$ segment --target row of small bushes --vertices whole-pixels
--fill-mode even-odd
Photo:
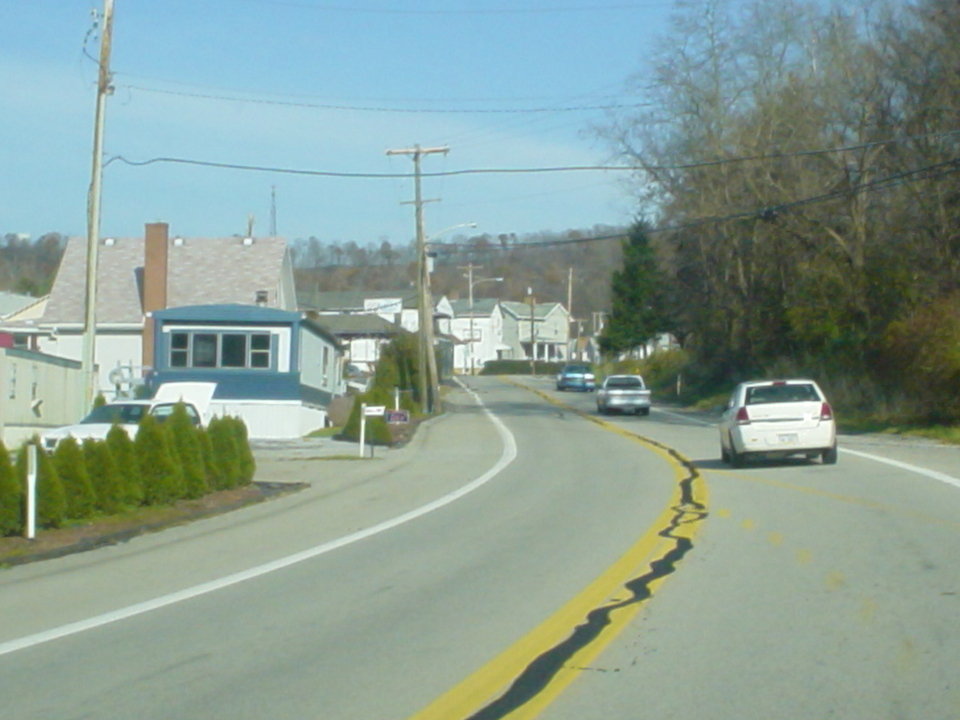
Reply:
[[[112,515],[134,507],[170,504],[181,499],[195,499],[213,491],[228,489],[250,483],[254,475],[255,465],[244,422],[232,417],[213,418],[206,428],[196,428],[180,404],[166,422],[160,423],[152,416],[144,416],[134,440],[119,426],[112,427],[105,440],[86,439],[81,443],[67,437],[49,454],[38,448],[37,487],[37,527],[56,528],[69,521],[81,521],[100,515]],[[27,442],[12,457],[0,442],[0,536],[22,533],[24,527],[25,483],[27,472]]]

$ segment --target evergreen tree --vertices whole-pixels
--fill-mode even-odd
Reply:
[[[96,497],[89,476],[83,452],[80,445],[75,438],[68,436],[59,442],[52,456],[52,460],[65,491],[67,503],[67,517],[74,519],[88,518],[93,515],[97,506]]]
[[[235,435],[230,426],[229,420],[224,417],[216,417],[208,424],[208,430],[213,452],[213,460],[216,470],[218,482],[218,489],[230,489],[238,486],[240,474],[239,454]]]
[[[622,242],[623,262],[621,269],[613,273],[611,284],[611,311],[599,342],[601,350],[605,353],[614,354],[642,346],[664,329],[665,321],[662,298],[662,280],[655,253],[649,241],[646,223],[638,220],[631,228],[626,239]]]
[[[256,468],[256,462],[249,442],[246,424],[238,417],[230,418],[236,442],[238,453],[238,458],[239,484],[249,484],[254,479]]]
[[[202,428],[198,430],[198,437],[204,468],[207,487],[212,490],[216,490],[223,487],[223,481],[220,475],[218,466],[215,460],[213,447],[208,428]]]
[[[121,485],[120,490],[121,503],[126,506],[138,506],[144,503],[144,494],[141,475],[140,464],[135,449],[133,441],[125,430],[118,426],[113,426],[106,436],[106,444],[114,461]]]
[[[21,531],[23,524],[22,502],[23,498],[22,486],[18,481],[8,451],[0,440],[0,536],[11,535]]]
[[[82,442],[82,449],[88,474],[95,494],[97,508],[101,511],[108,514],[114,514],[120,511],[124,504],[124,484],[109,446],[105,441],[88,438]]]
[[[169,504],[183,497],[183,476],[173,454],[168,430],[151,415],[146,414],[140,422],[138,433],[134,441],[134,446],[140,463],[144,494],[144,503],[148,505]]]
[[[170,431],[174,451],[177,457],[183,474],[185,498],[199,498],[206,494],[209,490],[203,456],[197,429],[193,424],[182,403],[177,403],[171,416],[166,423]]]

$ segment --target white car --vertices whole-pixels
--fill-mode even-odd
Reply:
[[[120,400],[96,407],[84,418],[76,424],[55,429],[43,434],[40,439],[44,450],[53,451],[61,440],[70,436],[81,442],[86,438],[105,439],[114,424],[120,425],[132,439],[138,432],[140,420],[147,414],[153,415],[161,423],[171,415],[177,402],[183,402],[189,417],[195,425],[202,425],[217,383],[201,382],[174,382],[162,384],[158,389],[153,399],[141,400]]]
[[[820,457],[825,465],[837,463],[836,425],[832,409],[822,391],[814,381],[806,379],[752,381],[741,383],[734,390],[718,425],[722,459],[735,467],[742,467],[749,457],[784,457],[794,455],[804,455],[810,459]]]
[[[42,435],[42,447],[49,452],[55,450],[60,441],[69,436],[80,442],[88,438],[103,440],[115,424],[124,429],[131,438],[135,437],[139,428],[139,422],[147,414],[153,415],[158,421],[163,422],[173,413],[176,402],[159,402],[148,400],[129,400],[110,403],[95,408],[77,424],[55,429]],[[188,415],[195,426],[201,423],[200,414],[192,404],[184,403]]]

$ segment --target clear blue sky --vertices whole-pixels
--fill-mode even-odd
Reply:
[[[387,148],[449,145],[449,155],[425,157],[423,171],[600,164],[610,161],[610,149],[590,129],[605,122],[606,111],[565,109],[642,101],[625,91],[627,78],[642,69],[657,37],[667,31],[672,0],[432,0],[424,2],[377,0],[115,0],[113,57],[115,94],[108,100],[104,156],[140,161],[167,157],[235,164],[354,173],[401,173],[413,170],[410,158],[386,156]],[[99,34],[87,38],[93,10],[102,10],[102,0],[0,0],[0,137],[0,233],[83,235],[91,161],[96,68]],[[411,179],[330,178],[166,164],[135,167],[113,160],[104,170],[102,235],[141,235],[145,222],[168,221],[172,233],[187,236],[222,236],[245,232],[248,214],[255,214],[255,235],[269,232],[272,187],[276,187],[277,234],[292,239],[314,235],[323,240],[408,243],[414,233]],[[480,233],[523,233],[629,222],[634,209],[620,172],[585,172],[564,174],[456,176],[424,179],[423,197],[442,199],[426,206],[427,234],[461,223],[476,222]]]

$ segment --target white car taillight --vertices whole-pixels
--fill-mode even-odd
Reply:
[[[827,402],[823,402],[821,406],[820,421],[828,421],[833,419],[833,415],[831,406]]]
[[[737,424],[742,425],[749,424],[751,421],[746,407],[741,407],[738,411],[735,418]]]

